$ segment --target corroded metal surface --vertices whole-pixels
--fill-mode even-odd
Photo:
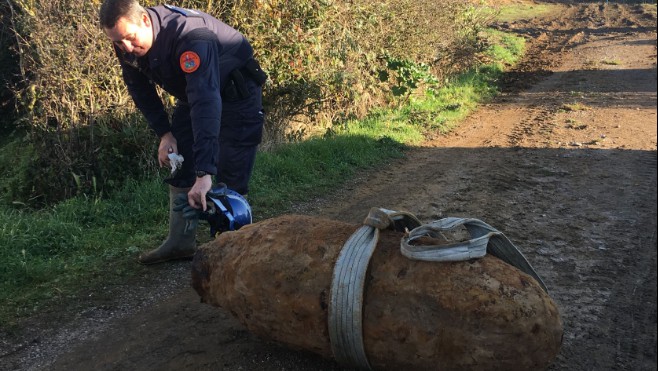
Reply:
[[[438,263],[409,260],[400,253],[401,232],[382,231],[379,243],[372,257],[365,285],[363,316],[363,337],[367,356],[373,369],[390,370],[410,369],[533,370],[546,368],[559,352],[563,329],[556,305],[533,278],[492,256],[464,262]],[[194,287],[205,303],[226,309],[242,322],[252,333],[297,349],[304,349],[332,359],[327,326],[328,305],[333,268],[341,247],[358,226],[341,222],[305,216],[287,215],[246,226],[238,231],[225,233],[199,249],[195,257],[192,274]]]

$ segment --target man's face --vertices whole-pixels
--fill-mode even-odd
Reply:
[[[115,45],[121,50],[126,53],[131,53],[138,57],[141,57],[147,54],[151,47],[153,42],[153,34],[150,17],[145,13],[137,24],[123,17],[118,20],[114,28],[110,29],[106,28],[104,30],[106,34]]]

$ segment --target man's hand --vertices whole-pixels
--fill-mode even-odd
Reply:
[[[158,159],[160,167],[170,167],[170,161],[168,155],[171,153],[178,153],[177,146],[177,142],[175,138],[171,132],[168,132],[161,137],[159,146],[158,151]]]
[[[196,178],[196,182],[188,193],[188,201],[189,205],[193,207],[201,210],[206,211],[207,208],[206,195],[212,186],[212,175],[204,175],[206,176]]]

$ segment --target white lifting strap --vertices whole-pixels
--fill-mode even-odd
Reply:
[[[370,259],[378,242],[380,229],[390,228],[404,232],[412,231],[401,240],[401,253],[411,259],[437,262],[460,261],[483,257],[487,251],[535,278],[544,291],[548,292],[544,283],[522,254],[502,233],[478,219],[446,218],[424,225],[412,214],[384,209],[372,208],[361,227],[350,237],[341,250],[334,267],[328,313],[328,328],[332,351],[335,358],[341,365],[361,370],[371,370],[365,351],[362,329],[362,315],[365,278]],[[444,231],[453,230],[463,225],[471,236],[470,240],[451,244],[422,246],[413,246],[412,242],[424,236],[437,237]]]
[[[422,225],[412,214],[376,208],[372,208],[364,221],[364,225],[353,234],[344,245],[335,263],[331,288],[331,298],[328,310],[328,327],[332,351],[336,360],[342,365],[363,370],[370,370],[363,342],[362,327],[362,316],[364,285],[366,273],[370,259],[379,239],[379,230],[391,227],[402,231],[407,226],[416,227]]]
[[[511,242],[504,234],[486,223],[477,219],[448,217],[413,229],[401,242],[401,253],[408,258],[417,260],[443,262],[454,261],[462,261],[485,256],[487,252],[533,277],[540,285],[544,291],[548,293],[547,288],[542,280],[524,256]],[[422,237],[442,237],[442,232],[454,230],[464,226],[470,235],[470,240],[455,243],[438,245],[427,245],[415,246],[410,243]]]

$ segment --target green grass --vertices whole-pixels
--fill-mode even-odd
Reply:
[[[602,64],[607,65],[621,65],[622,63],[621,61],[617,60],[609,60],[605,59],[601,61]]]
[[[258,213],[262,216],[271,216],[287,210],[292,203],[325,193],[340,185],[360,170],[380,164],[388,159],[402,156],[405,145],[386,136],[380,138],[364,135],[347,133],[342,135],[312,139],[298,143],[285,145],[270,153],[259,153],[250,187],[252,190],[249,195],[250,203],[254,205],[254,213]]]
[[[63,299],[74,299],[82,289],[92,287],[102,281],[111,281],[113,276],[123,277],[134,271],[130,264],[136,252],[152,246],[154,238],[162,237],[166,220],[165,214],[167,198],[159,181],[128,183],[122,190],[106,200],[77,197],[62,203],[51,209],[31,212],[0,208],[0,258],[3,263],[0,267],[0,300],[3,304],[0,310],[0,325],[12,324],[15,319],[31,314],[41,309],[42,305]]]
[[[0,205],[0,303],[0,328],[10,328],[19,319],[56,305],[74,300],[85,292],[99,286],[124,281],[149,269],[134,263],[139,252],[157,246],[167,234],[167,188],[158,178],[143,182],[129,182],[118,191],[101,199],[79,196],[43,211],[21,211]],[[491,37],[500,48],[491,49],[488,56],[493,63],[453,78],[445,87],[433,87],[413,96],[400,108],[377,110],[364,119],[345,122],[335,127],[324,135],[300,142],[287,144],[267,153],[258,153],[249,197],[256,221],[289,211],[294,203],[323,195],[338,187],[361,170],[385,165],[390,159],[402,157],[406,148],[422,143],[427,133],[448,131],[482,102],[496,94],[496,83],[505,65],[512,64],[523,50],[522,39],[492,32]]]
[[[497,21],[502,22],[511,22],[521,20],[531,19],[532,18],[546,16],[558,12],[562,7],[558,4],[548,4],[526,3],[519,3],[517,4],[509,4],[501,7],[499,13],[496,18]]]
[[[501,70],[503,69],[503,65],[514,65],[523,54],[525,50],[525,39],[517,36],[494,30],[489,30],[487,34],[489,40],[492,44],[487,51],[486,54],[492,61],[491,66],[495,67]]]
[[[384,135],[394,140],[413,145],[421,142],[428,132],[437,132],[444,133],[451,130],[456,124],[474,110],[480,102],[490,99],[497,94],[497,82],[507,67],[515,64],[525,51],[525,40],[520,37],[493,30],[487,30],[486,34],[491,44],[485,55],[490,60],[488,64],[451,78],[447,85],[437,88],[429,86],[424,94],[412,95],[405,105],[395,110],[380,110],[373,113],[366,119],[348,126],[351,133],[358,133],[370,137],[380,137]]]

